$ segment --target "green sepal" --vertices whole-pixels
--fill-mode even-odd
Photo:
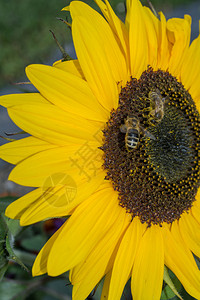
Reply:
[[[5,251],[5,238],[7,233],[8,227],[7,229],[7,225],[3,216],[1,214],[0,217],[0,270],[2,270],[7,263],[8,262],[7,259],[7,255]]]
[[[165,282],[167,285],[162,292],[161,300],[162,298],[162,300],[166,300],[174,298],[175,294],[179,299],[183,300],[183,298],[181,297],[169,275],[168,270],[166,266],[164,266],[164,274],[163,278]]]
[[[11,219],[10,219],[6,217],[6,221],[8,229],[8,232],[10,232],[14,238],[17,234],[19,234],[22,229],[23,231],[23,227],[20,226],[20,222],[19,220]]]
[[[6,240],[5,239],[5,237],[8,230],[7,224],[4,216],[2,215],[4,214],[0,214],[0,241]]]
[[[17,263],[28,272],[29,272],[29,269],[24,265],[22,261],[18,258],[13,250],[13,248],[14,238],[10,232],[8,232],[6,238],[6,249],[8,253],[9,254],[8,259],[15,261]]]
[[[2,266],[0,266],[0,283],[2,279],[3,279],[4,275],[8,268],[8,261]]]
[[[2,214],[0,216],[0,270],[3,269],[2,274],[4,274],[6,270],[6,264],[7,266],[9,260],[13,260],[14,261],[20,265],[28,272],[29,272],[28,268],[24,265],[22,261],[17,257],[13,249],[14,245],[14,235],[11,233],[17,234],[21,228],[18,221],[14,220],[11,220],[7,218]]]
[[[0,214],[0,281],[1,281],[4,275],[7,270],[8,266],[7,251],[5,249],[6,235],[8,230],[6,222],[4,216]]]

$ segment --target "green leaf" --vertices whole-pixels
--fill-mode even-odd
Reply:
[[[175,287],[175,285],[169,275],[168,270],[166,266],[164,266],[164,276],[163,278],[166,284],[167,284],[163,290],[162,292],[161,299],[161,300],[165,300],[172,299],[176,296],[175,295],[180,299],[183,300],[183,299],[180,295],[177,290],[177,287]],[[179,289],[181,289],[181,284],[177,281],[177,286],[179,284]]]

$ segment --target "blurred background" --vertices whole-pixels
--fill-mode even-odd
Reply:
[[[24,69],[28,64],[37,63],[43,63],[50,64],[56,59],[60,57],[56,50],[56,45],[49,30],[52,30],[61,44],[66,48],[71,41],[70,31],[65,24],[57,19],[59,17],[65,19],[67,12],[60,12],[63,7],[69,4],[69,1],[63,0],[20,0],[16,1],[12,0],[0,0],[0,86],[1,94],[5,86],[20,80],[24,77]],[[168,16],[179,16],[183,17],[184,13],[190,13],[194,19],[193,25],[198,29],[198,17],[200,13],[200,1],[196,1],[195,6],[191,0],[152,0],[152,3],[158,12],[161,10]],[[116,0],[110,0],[112,6],[117,14],[122,18],[124,17],[125,8],[124,1]],[[87,1],[87,3],[95,7],[94,1]],[[147,1],[143,0],[143,4],[148,5]]]
[[[75,58],[75,55],[72,43],[70,30],[67,25],[57,18],[65,19],[70,16],[67,13],[60,10],[69,4],[69,1],[63,0],[0,0],[0,95],[12,93],[21,93],[30,86],[15,86],[16,82],[26,81],[24,69],[28,64],[39,63],[52,65],[54,61],[61,59],[62,55],[57,46],[50,30],[53,31],[57,39],[71,57]],[[0,283],[0,300],[21,300],[25,299],[36,300],[40,300],[71,299],[71,288],[66,274],[57,278],[53,278],[45,276],[32,279],[31,272],[27,273],[24,268],[11,261],[6,265],[5,276]],[[36,255],[50,236],[61,226],[64,220],[60,219],[49,220],[29,227],[21,228],[18,221],[5,219],[6,225],[9,229],[15,238],[15,253],[18,257],[30,270]],[[196,1],[184,0],[153,0],[151,1],[157,12],[162,10],[167,18],[172,17],[183,17],[185,13],[192,15],[192,39],[198,36],[199,29],[200,9],[200,0]],[[0,214],[4,212],[6,206],[15,199],[27,192],[29,188],[20,187],[7,180],[8,175],[12,167],[3,161],[0,161]],[[5,136],[5,132],[15,132],[19,130],[12,122],[9,118],[5,109],[0,106],[0,136]],[[110,2],[116,13],[121,19],[124,19],[125,11],[124,1],[118,0],[111,0]],[[177,299],[170,291],[165,289],[165,291],[162,295],[162,300],[167,299]],[[184,300],[193,298],[189,296],[182,290],[179,282],[174,278],[176,286],[183,296]],[[90,295],[89,299],[99,300],[101,291],[101,283],[96,292]],[[127,300],[131,298],[129,291],[129,283],[122,298]],[[94,1],[84,1],[98,10]],[[2,264],[0,259],[0,279],[3,272]],[[6,142],[4,139],[0,138],[0,145]],[[148,6],[148,1],[142,1],[142,4]],[[0,243],[0,255],[2,253]],[[0,221],[0,228],[2,224]]]

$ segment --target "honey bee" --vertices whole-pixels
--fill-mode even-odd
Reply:
[[[158,89],[155,91],[150,91],[148,96],[150,101],[150,122],[154,125],[157,123],[161,122],[164,116],[164,106],[166,98],[163,98],[159,90]]]
[[[153,134],[146,130],[140,125],[140,121],[134,116],[128,116],[126,120],[125,119],[125,124],[124,124],[120,126],[120,130],[122,133],[126,133],[125,138],[125,146],[127,150],[127,151],[131,151],[137,147],[140,138],[140,134],[142,133],[146,136],[150,138],[155,140],[155,138]]]

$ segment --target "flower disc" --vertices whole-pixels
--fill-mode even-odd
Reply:
[[[122,89],[120,96],[119,107],[113,111],[104,131],[104,144],[102,148],[104,152],[104,167],[107,172],[107,179],[110,179],[114,187],[119,193],[119,197],[120,205],[126,209],[134,217],[139,215],[141,222],[145,222],[149,225],[154,224],[171,223],[175,220],[180,218],[181,214],[186,211],[191,207],[196,195],[199,186],[200,172],[198,163],[200,147],[199,138],[200,120],[200,116],[190,95],[178,81],[170,73],[159,70],[154,72],[152,68],[148,68],[141,76],[139,80],[133,79]],[[122,131],[128,119],[135,118],[139,125],[134,128],[134,124]],[[127,139],[134,139],[134,145],[132,148],[127,146]],[[159,109],[159,100],[161,107],[163,102],[163,108]],[[158,98],[152,100],[153,95]],[[135,130],[136,137],[131,130]],[[156,108],[158,117],[156,120]],[[156,100],[158,102],[157,107],[155,104]]]

